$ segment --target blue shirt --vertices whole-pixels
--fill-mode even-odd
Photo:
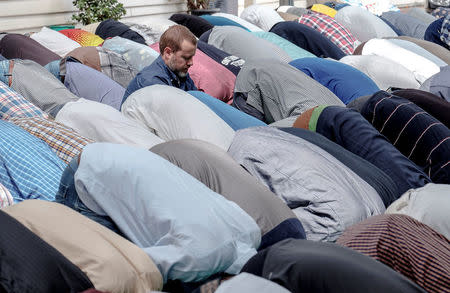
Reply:
[[[158,84],[172,86],[176,87],[185,91],[193,90],[197,90],[197,89],[193,81],[188,74],[185,78],[181,79],[175,73],[169,69],[165,63],[160,55],[152,64],[146,67],[136,75],[136,77],[131,81],[126,90],[122,100],[122,105],[130,94],[144,87],[153,85]]]
[[[66,165],[52,150],[45,142],[30,134],[18,126],[0,119],[0,182],[10,191],[15,203],[25,200],[32,199],[38,199],[52,201],[57,193],[61,176]]]
[[[378,86],[364,73],[346,64],[336,61],[319,58],[302,58],[289,62],[290,65],[300,70],[333,92],[344,104],[346,104],[359,97],[373,94],[379,90]]]

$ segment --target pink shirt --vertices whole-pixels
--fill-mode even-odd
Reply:
[[[201,51],[196,49],[196,53],[193,59],[193,65],[188,72],[196,87],[200,90],[226,103],[231,104],[232,102],[236,76],[224,66],[218,63]],[[159,43],[155,43],[149,46],[158,52],[159,52]]]

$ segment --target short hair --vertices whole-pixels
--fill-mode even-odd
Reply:
[[[195,47],[197,44],[197,40],[193,33],[186,27],[182,25],[173,25],[166,30],[161,36],[159,44],[160,54],[163,54],[164,49],[167,47],[171,48],[175,53],[181,49],[181,45],[184,40],[191,42]]]

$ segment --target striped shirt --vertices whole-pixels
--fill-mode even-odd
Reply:
[[[345,27],[340,24],[333,18],[327,15],[319,13],[313,14],[306,14],[301,16],[298,21],[300,23],[308,26],[316,30],[329,39],[345,53],[349,55],[353,54],[354,50],[359,43],[356,39]]]
[[[0,208],[3,208],[12,205],[14,202],[12,197],[8,189],[6,188],[0,183]]]
[[[33,117],[38,116],[43,117],[47,117],[47,115],[33,104],[14,91],[8,87],[2,82],[0,80],[0,119],[8,119],[12,117]]]
[[[57,155],[61,159],[67,164],[76,156],[81,152],[85,145],[93,142],[93,140],[83,137],[74,130],[62,124],[52,120],[39,117],[34,117],[32,118],[11,118],[9,121],[22,128],[33,135],[47,143]]]
[[[0,120],[0,182],[10,191],[15,203],[28,199],[54,200],[57,191],[59,186],[59,182],[66,164],[57,157],[52,151],[48,145],[19,127],[7,121]]]
[[[340,237],[337,241],[337,243],[372,257],[385,264],[404,275],[425,289],[428,293],[450,292],[450,241],[446,238],[428,226],[408,216],[394,214],[386,215],[375,216],[368,219],[347,229]]]
[[[398,96],[391,95],[383,91],[377,93],[366,103],[361,111],[362,115],[401,152],[420,167],[427,173],[434,183],[450,184],[450,130],[442,123],[414,103]]]
[[[274,59],[252,59],[247,61],[237,76],[235,86],[235,94],[240,93],[248,96],[246,103],[265,115],[265,122],[270,123],[292,116],[298,116],[303,112],[317,105],[330,105],[345,106],[338,97],[325,87],[298,69],[281,61]]]

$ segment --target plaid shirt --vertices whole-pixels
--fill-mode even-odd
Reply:
[[[319,13],[312,14],[307,14],[303,15],[298,19],[299,23],[304,24],[316,30],[329,39],[336,45],[345,53],[349,55],[353,54],[358,42],[354,36],[344,27],[331,17],[327,15]]]
[[[14,202],[12,197],[8,189],[6,189],[0,182],[0,208],[3,208],[12,205]]]
[[[54,154],[48,145],[12,123],[0,119],[0,182],[10,191],[15,203],[29,199],[54,200],[56,194],[58,190],[60,180],[66,164]]]
[[[450,14],[446,15],[443,21],[441,28],[440,37],[441,41],[450,46]]]
[[[137,75],[138,71],[131,67],[128,63],[123,56],[115,52],[101,47],[97,47],[98,54],[99,54],[101,70],[102,72],[113,80],[120,84],[122,87],[126,88],[132,79]]]
[[[33,104],[14,91],[8,87],[2,82],[0,80],[0,119],[8,119],[12,117],[33,117],[37,116],[44,117],[48,117],[46,113],[45,113]]]
[[[70,128],[63,125],[55,121],[39,117],[34,117],[32,118],[11,118],[9,121],[22,128],[33,135],[47,143],[57,155],[61,159],[67,164],[76,156],[81,152],[85,145],[93,142],[93,140],[83,137]]]

